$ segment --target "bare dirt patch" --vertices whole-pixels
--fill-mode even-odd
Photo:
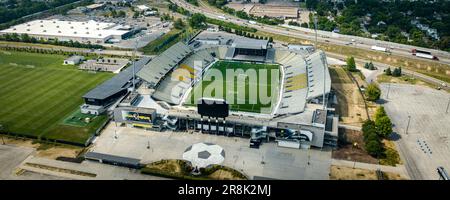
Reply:
[[[376,172],[377,171],[364,169],[347,167],[340,166],[336,166],[332,165],[330,171],[330,180],[378,180],[376,173]],[[389,172],[383,172],[385,181],[386,180],[405,180],[405,178],[404,178],[398,174],[393,173]]]
[[[363,122],[367,119],[367,115],[365,109],[364,99],[359,90],[357,86],[352,80],[344,69],[340,67],[330,67],[330,74],[332,81],[332,87],[336,92],[338,103],[336,110],[339,115],[341,123],[344,124],[357,126],[361,126]]]
[[[41,157],[52,159],[55,159],[59,157],[63,157],[76,158],[83,149],[82,147],[71,146],[67,145],[55,144],[37,143],[30,139],[24,139],[20,138],[10,137],[3,136],[3,140],[4,140],[6,144],[11,145],[28,147],[37,149],[36,150],[36,156]]]
[[[364,141],[363,137],[362,132],[353,130],[343,129],[339,129],[339,135],[340,137],[338,143],[338,149],[332,152],[332,158],[337,159],[353,161],[375,164],[378,163],[377,159],[371,156],[365,151],[364,146]]]

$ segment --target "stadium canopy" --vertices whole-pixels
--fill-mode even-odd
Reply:
[[[105,99],[109,97],[118,93],[123,90],[128,89],[128,87],[132,85],[133,71],[133,67],[131,66],[126,69],[107,81],[101,84],[84,95],[83,98],[92,99],[98,99],[100,100]],[[144,57],[135,63],[135,71],[138,71],[143,68],[145,64],[149,62],[150,58],[148,57]]]
[[[231,46],[232,47],[236,48],[249,49],[259,49],[257,50],[263,49],[267,49],[268,47],[269,41],[267,40],[246,39],[243,39],[237,38],[239,39],[235,39]]]
[[[193,51],[191,48],[182,42],[179,42],[174,45],[153,59],[138,72],[137,76],[148,82],[150,86],[156,86],[161,80],[164,76],[172,70],[188,55]]]

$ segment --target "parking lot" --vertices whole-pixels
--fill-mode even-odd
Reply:
[[[446,109],[450,100],[450,94],[444,91],[440,91],[422,86],[395,84],[381,84],[383,104],[394,125],[394,130],[397,134],[393,137],[397,142],[400,152],[412,179],[430,179],[435,180],[439,178],[435,168],[442,166],[448,171],[450,170],[450,122],[450,113],[446,113]]]
[[[165,159],[181,159],[184,151],[193,144],[201,142],[206,142],[220,145],[225,151],[225,159],[222,165],[228,166],[241,171],[252,179],[255,177],[264,177],[278,179],[329,179],[329,175],[331,162],[331,151],[290,149],[277,147],[276,143],[265,143],[258,149],[249,148],[249,140],[245,138],[218,136],[198,133],[176,132],[156,132],[143,130],[134,128],[116,127],[114,123],[111,123],[96,140],[91,150],[95,152],[110,154],[140,159],[142,163],[149,163]]]

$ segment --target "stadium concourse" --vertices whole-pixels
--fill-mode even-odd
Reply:
[[[338,119],[331,107],[335,102],[331,91],[331,81],[327,66],[325,54],[321,51],[281,48],[274,48],[268,40],[259,40],[206,32],[202,32],[187,43],[179,42],[148,62],[141,62],[136,74],[137,79],[141,82],[136,90],[131,89],[113,104],[108,105],[110,110],[114,110],[114,121],[117,125],[121,124],[130,127],[137,127],[154,131],[195,131],[207,134],[244,137],[250,138],[250,147],[258,148],[262,142],[276,142],[278,146],[296,148],[311,148],[336,147],[337,139]],[[214,86],[224,86],[223,92],[235,95],[259,89],[263,86],[271,94],[270,103],[263,103],[248,94],[234,98],[225,97],[217,98],[218,89],[208,95],[206,91],[213,81],[220,81]],[[210,110],[208,114],[198,114],[196,102],[201,98],[212,98],[225,102],[230,105],[228,110]],[[233,70],[242,70],[232,77],[232,81],[224,82],[210,75],[214,70],[224,73]],[[278,72],[278,76],[268,75],[269,79],[277,78],[276,83],[268,84],[260,82],[264,77],[260,72],[265,69],[269,69]],[[244,105],[240,105],[232,99],[245,98]],[[225,117],[218,117],[213,113],[226,113]],[[197,92],[201,95],[194,98],[191,96]],[[253,75],[247,73],[252,70],[257,72]],[[260,98],[260,93],[256,93],[256,98]],[[86,98],[86,107],[90,103]]]

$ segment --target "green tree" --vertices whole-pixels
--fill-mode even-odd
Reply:
[[[400,77],[402,74],[400,66],[399,68],[395,68],[393,72],[392,71],[392,76],[396,77]]]
[[[383,149],[380,141],[376,140],[369,140],[365,145],[365,149],[370,155],[375,156],[379,156],[381,153],[382,155]]]
[[[380,119],[382,117],[387,116],[387,115],[383,106],[381,106],[377,108],[374,118],[376,119],[374,120]]]
[[[133,18],[138,18],[140,14],[139,12],[135,11],[133,15]]]
[[[378,86],[373,83],[372,83],[368,85],[366,91],[367,99],[370,101],[375,101],[379,99],[381,94],[381,90],[378,87]]]
[[[377,132],[380,136],[381,137],[385,138],[391,134],[392,132],[392,125],[391,121],[388,116],[382,116],[384,117],[377,118],[375,121],[375,125],[377,129]]]
[[[174,23],[174,27],[177,29],[183,29],[185,25],[181,18],[178,18]]]
[[[194,28],[198,28],[200,29],[205,27],[206,25],[206,16],[202,14],[198,13],[194,13],[189,19],[189,25]]]
[[[389,66],[385,71],[385,73],[386,75],[391,76],[392,74],[392,72]]]
[[[354,57],[351,57],[347,58],[347,64],[346,66],[347,70],[353,72],[353,71],[357,71],[356,67],[356,63],[355,62]]]
[[[375,122],[371,120],[367,120],[363,123],[362,127],[362,131],[365,143],[366,142],[367,142],[369,138],[369,137],[371,134],[375,134],[376,136],[376,129]]]

